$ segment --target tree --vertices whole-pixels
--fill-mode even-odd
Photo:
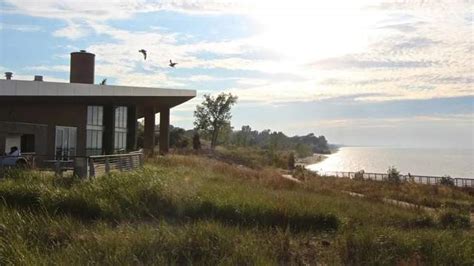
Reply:
[[[188,138],[185,135],[186,131],[182,128],[176,127],[172,127],[174,126],[170,125],[169,141],[171,147],[180,148],[185,148],[188,146],[189,142]]]
[[[221,93],[215,98],[209,95],[205,94],[203,103],[197,106],[194,115],[196,119],[194,123],[197,130],[201,130],[211,138],[211,148],[214,149],[217,143],[218,137],[221,129],[225,127],[230,125],[231,113],[231,107],[237,102],[237,97],[229,93]]]

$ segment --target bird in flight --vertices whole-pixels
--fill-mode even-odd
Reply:
[[[176,64],[177,65],[179,63],[173,62],[172,62],[171,58],[170,61],[169,66],[174,68]]]
[[[138,51],[143,54],[144,58],[145,61],[147,57],[147,51],[145,49],[142,49]]]
[[[106,85],[107,80],[105,77],[105,80],[104,78],[100,84],[101,85]]]

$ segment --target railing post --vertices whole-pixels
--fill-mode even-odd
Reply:
[[[93,158],[89,157],[88,162],[89,160],[89,176],[91,177],[95,177],[95,167]]]
[[[121,154],[118,158],[119,170],[121,173],[123,170],[123,164],[122,166],[123,162],[122,158],[123,158]]]
[[[57,161],[56,159],[55,166],[55,175],[57,176],[61,176],[60,162],[59,158]]]
[[[129,168],[128,170],[134,169],[135,167],[133,164],[133,154],[130,154],[126,157],[128,157],[129,164]]]
[[[107,175],[110,171],[109,157],[107,155],[105,158],[105,171]]]
[[[144,158],[142,157],[144,157],[143,153],[140,153],[139,156],[139,162],[140,166],[143,166],[144,162],[143,163]]]

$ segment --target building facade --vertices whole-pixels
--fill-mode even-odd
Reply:
[[[45,82],[40,78],[30,81],[13,80],[9,78],[0,81],[0,153],[7,152],[12,146],[16,146],[23,152],[31,152],[48,159],[67,159],[71,157],[119,153],[136,150],[137,134],[137,119],[144,118],[145,124],[144,149],[147,154],[153,155],[155,146],[154,140],[155,120],[155,114],[160,113],[160,133],[159,148],[161,153],[166,153],[168,149],[169,135],[169,119],[170,109],[175,106],[187,101],[196,95],[195,90],[183,90],[122,86],[94,85],[94,65],[95,55],[82,51],[71,54],[71,64],[70,83]]]

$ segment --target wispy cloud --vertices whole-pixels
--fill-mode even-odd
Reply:
[[[41,27],[36,25],[18,24],[14,24],[0,23],[0,31],[7,30],[19,31],[24,32],[32,32],[41,31]]]

